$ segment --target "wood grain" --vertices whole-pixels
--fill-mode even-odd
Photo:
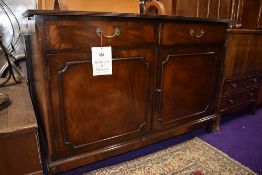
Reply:
[[[233,77],[233,76],[251,73],[262,70],[262,61],[260,58],[261,52],[262,52],[261,48],[262,44],[262,37],[261,33],[254,32],[250,31],[236,32],[231,31],[227,39],[227,44],[225,64],[225,78]]]
[[[37,124],[32,105],[27,85],[24,83],[15,85],[4,87],[0,89],[3,93],[4,92],[9,95],[11,103],[9,107],[5,109],[0,111],[0,164],[1,174],[42,174],[42,170],[41,163],[38,141],[37,128]]]
[[[1,88],[1,92],[8,94],[11,103],[9,107],[4,109],[0,111],[0,135],[4,134],[5,133],[9,133],[14,131],[29,128],[27,129],[33,128],[37,131],[37,125],[36,120],[30,99],[28,90],[25,84],[20,84],[18,85],[5,87]]]

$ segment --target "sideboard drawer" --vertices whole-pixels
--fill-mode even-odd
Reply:
[[[157,44],[158,39],[157,38],[157,24],[148,22],[130,21],[95,21],[90,21],[86,20],[82,21],[76,20],[64,20],[62,21],[47,21],[47,29],[45,34],[47,38],[47,46],[48,50],[57,49],[76,49],[92,47],[99,47],[101,42],[101,38],[97,34],[97,29],[100,29],[104,35],[111,36],[115,34],[116,28],[119,29],[120,35],[108,39],[104,36],[102,46],[125,46],[148,45]]]
[[[244,91],[228,96],[222,97],[221,102],[220,109],[222,110],[226,110],[224,109],[230,108],[236,105],[243,104],[251,101],[255,101],[257,95],[258,89],[256,88],[252,89],[251,89]]]
[[[225,80],[225,82],[223,88],[223,94],[227,94],[230,93],[243,89],[255,86],[258,86],[259,82],[259,77],[258,75],[254,75],[252,76],[248,76],[235,79],[229,79]]]
[[[198,44],[219,43],[223,43],[225,39],[225,37],[226,29],[225,31],[226,26],[222,25],[199,24],[192,23],[163,23],[161,29],[161,34],[160,43],[163,45],[185,44]]]

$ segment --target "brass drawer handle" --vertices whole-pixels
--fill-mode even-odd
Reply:
[[[234,88],[237,88],[237,84],[233,83],[230,85]]]
[[[197,35],[193,29],[192,28],[189,32],[191,37],[199,38],[203,37],[204,33],[205,33],[203,29],[201,29],[199,34]]]
[[[230,99],[228,100],[230,104],[234,104],[234,100]]]
[[[120,30],[117,26],[114,31],[115,33],[112,35],[107,35],[103,34],[103,33],[102,29],[98,28],[97,27],[96,32],[97,36],[99,36],[100,38],[101,35],[104,36],[104,37],[109,39],[120,36]]]

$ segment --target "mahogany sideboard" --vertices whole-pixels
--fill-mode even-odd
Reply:
[[[46,159],[50,173],[58,173],[135,149],[171,137],[181,134],[197,127],[206,126],[211,129],[216,123],[216,110],[222,78],[224,46],[228,24],[227,20],[216,20],[163,16],[89,12],[73,12],[39,11],[29,10],[24,15],[35,22],[35,31],[26,37],[27,53],[30,63],[28,69],[32,74],[30,79],[33,93],[36,99],[45,135]],[[119,29],[120,35],[109,39],[103,38],[103,46],[112,46],[113,61],[112,65],[113,69],[112,75],[94,76],[92,72],[91,47],[100,47],[100,38],[96,32],[99,27],[106,36],[115,34],[115,28]]]

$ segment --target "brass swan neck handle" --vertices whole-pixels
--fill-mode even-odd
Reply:
[[[102,30],[103,29],[97,28],[96,31],[97,36],[99,36],[100,38],[101,35],[106,38],[109,39],[120,36],[120,29],[117,27],[115,27],[114,34],[112,35],[105,35]]]
[[[196,34],[196,33],[192,28],[189,32],[191,37],[199,38],[203,37],[203,36],[205,33],[206,32],[202,29],[201,29],[199,34]]]

